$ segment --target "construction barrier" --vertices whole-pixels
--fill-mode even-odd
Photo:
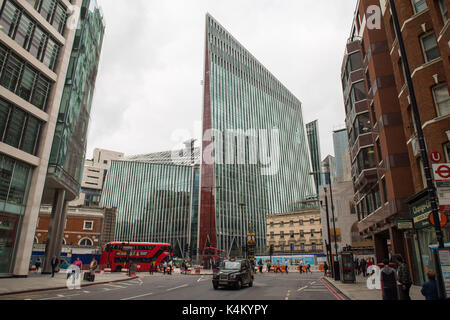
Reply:
[[[111,273],[112,269],[111,271],[111,268],[106,268],[102,271],[104,271],[104,273]]]

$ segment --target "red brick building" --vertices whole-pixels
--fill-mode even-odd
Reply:
[[[63,245],[71,246],[94,247],[98,247],[107,242],[113,240],[114,232],[114,227],[111,231],[108,225],[112,223],[114,225],[115,221],[111,222],[110,214],[107,213],[106,218],[107,222],[105,224],[105,213],[106,209],[79,207],[79,208],[69,206],[67,218],[62,239]],[[47,242],[48,230],[50,223],[51,207],[42,206],[36,230],[35,239],[35,244],[43,244]]]
[[[430,163],[450,163],[450,99],[449,94],[450,64],[449,60],[450,22],[448,16],[449,0],[403,0],[395,2],[403,39],[405,44],[408,63],[411,75],[428,153],[437,152],[441,155],[441,159]],[[408,201],[416,229],[411,254],[415,260],[414,269],[418,282],[426,281],[425,274],[428,269],[434,269],[429,245],[436,244],[435,232],[427,218],[431,210],[424,171],[417,136],[417,130],[414,122],[409,91],[405,79],[401,56],[388,1],[381,1],[384,24],[389,26],[386,31],[390,53],[395,75],[395,79],[404,127],[404,134],[407,139],[408,154],[411,166],[411,174],[413,182],[413,191]],[[448,226],[443,229],[444,241],[450,241],[450,230]],[[426,218],[421,220],[420,215]]]

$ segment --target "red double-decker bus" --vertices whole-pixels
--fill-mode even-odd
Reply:
[[[132,242],[128,243],[120,242],[110,242],[103,246],[100,261],[100,265],[102,269],[109,268],[114,272],[119,272],[123,269],[127,269],[132,261],[137,267],[137,271],[149,271],[151,265],[155,260],[155,265],[158,266],[165,261],[170,261],[173,257],[171,245],[167,243],[140,243]]]
[[[213,266],[218,266],[223,260],[227,259],[227,256],[226,251],[222,250],[212,247],[205,247],[203,251],[203,264],[204,268],[208,269]]]

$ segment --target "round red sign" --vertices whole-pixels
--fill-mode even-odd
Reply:
[[[440,176],[441,178],[445,179],[449,179],[450,177],[450,166],[446,165],[440,165],[436,170],[436,174]]]
[[[443,227],[447,225],[448,221],[447,215],[443,212],[441,211],[439,212],[440,218],[440,226]],[[435,225],[434,221],[434,217],[432,213],[430,215],[430,222],[433,226]]]

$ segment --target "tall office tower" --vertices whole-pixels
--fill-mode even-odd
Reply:
[[[248,230],[252,228],[256,233],[257,253],[265,252],[266,214],[293,212],[299,208],[299,202],[315,195],[307,142],[300,101],[291,93],[231,35],[211,16],[207,14],[206,21],[203,127],[203,153],[201,171],[201,192],[199,236],[199,248],[202,249],[209,245],[226,251],[230,254],[237,254],[242,251]]]
[[[60,256],[64,227],[68,202],[77,198],[79,194],[85,158],[87,141],[87,135],[93,98],[105,27],[102,14],[95,0],[82,0],[80,15],[70,58],[57,119],[52,148],[51,150],[46,181],[42,200],[42,204],[53,204],[49,233],[49,237],[46,249],[43,272],[51,272],[50,260],[53,255]]]
[[[80,7],[82,0],[1,0],[0,5],[0,154],[0,274],[20,276],[27,276],[42,195],[47,171],[47,167],[71,54],[76,31],[71,26],[78,21],[77,10],[70,11],[71,6]]]
[[[171,243],[174,249],[174,254],[179,257],[187,257],[186,245],[191,246],[197,242],[199,191],[199,166],[200,150],[195,148],[192,156],[190,150],[179,150],[186,155],[173,162],[173,152],[165,152],[127,157],[121,160],[112,161],[103,192],[100,205],[108,209],[117,208],[117,214],[115,232],[115,241],[161,242]]]
[[[313,122],[306,124],[306,128],[311,159],[312,168],[314,173],[314,178],[316,190],[317,195],[322,184],[321,173],[321,160],[320,143],[318,125],[318,120],[313,121]]]
[[[338,182],[343,181],[351,181],[351,165],[349,147],[348,136],[346,128],[334,131],[333,134],[333,140],[335,157],[335,161],[336,179]]]

